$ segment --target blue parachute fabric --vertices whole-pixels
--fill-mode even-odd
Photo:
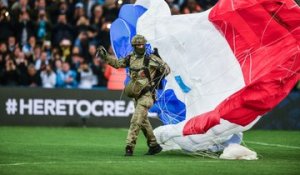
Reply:
[[[185,104],[178,100],[173,90],[169,89],[165,90],[158,90],[157,93],[157,97],[159,97],[156,101],[155,103],[149,111],[157,113],[160,119],[163,123],[164,125],[171,124],[175,124],[185,120],[186,112],[186,108]]]
[[[143,15],[147,10],[146,8],[140,5],[134,5],[135,7],[137,16],[139,16],[139,17]]]
[[[112,24],[110,30],[110,37],[113,49],[117,58],[121,58],[124,57],[129,54],[132,50],[132,48],[130,42],[130,37],[132,32],[131,30],[127,24],[123,19],[117,18]]]
[[[121,9],[120,10],[119,16],[112,24],[110,31],[111,41],[113,49],[118,59],[125,57],[130,53],[133,49],[130,42],[132,38],[132,37],[136,35],[136,26],[138,18],[147,10],[143,7],[138,5],[126,4],[128,5],[123,5]],[[146,48],[150,47],[148,45],[145,49],[150,50]],[[150,53],[149,51],[146,52]]]
[[[119,18],[120,18],[126,21],[129,26],[135,29],[136,29],[136,26],[138,18],[148,9],[145,9],[144,7],[137,5],[136,6],[131,4],[126,4],[125,6],[124,4],[120,10],[119,14]],[[135,35],[134,33],[133,37]]]

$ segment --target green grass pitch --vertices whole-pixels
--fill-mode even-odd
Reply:
[[[127,133],[127,129],[78,128],[60,128],[38,127],[0,127],[0,175],[40,175],[45,174],[54,175],[62,175],[66,174],[73,175],[103,175],[107,174],[116,175],[120,174],[129,175],[146,175],[150,174],[157,175],[188,175],[193,174],[202,175],[230,175],[234,174],[241,175],[300,175],[300,131],[262,131],[252,130],[244,133],[244,141],[247,146],[257,152],[259,156],[259,160],[253,161],[223,160],[210,158],[199,156],[192,156],[179,151],[174,152],[164,152],[154,156],[145,156],[144,153],[148,151],[142,134],[140,134],[134,157],[124,157],[125,138]]]

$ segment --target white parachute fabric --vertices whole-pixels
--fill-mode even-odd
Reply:
[[[238,160],[257,160],[257,153],[253,151],[252,151],[245,147],[238,144],[230,144],[225,148],[223,152],[220,156],[221,159]]]
[[[198,134],[194,135],[186,136],[179,135],[180,131],[179,130],[178,125],[169,125],[161,126],[155,129],[154,133],[159,143],[165,150],[180,149],[191,152],[203,151],[204,150],[209,150],[214,147],[225,148],[224,143],[228,141],[232,136],[234,134],[236,134],[249,129],[258,121],[256,120],[249,125],[245,127],[240,126],[229,122],[225,120],[221,120],[220,124],[210,129],[207,133],[203,134]],[[216,150],[221,151],[222,149]],[[233,143],[235,142],[230,142]]]
[[[225,39],[208,19],[209,10],[202,13],[172,16],[169,9],[163,0],[142,0],[145,2],[137,1],[138,5],[145,5],[148,9],[139,19],[137,23],[137,33],[144,35],[152,46],[158,48],[161,56],[168,64],[171,69],[171,74],[166,77],[167,82],[166,89],[173,89],[178,99],[186,104],[186,119],[178,124],[161,126],[154,131],[160,144],[166,149],[175,149],[180,148],[192,152],[202,150],[207,150],[210,146],[221,144],[228,140],[232,135],[251,128],[259,119],[244,127],[221,119],[220,124],[211,128],[204,134],[200,134],[188,136],[183,136],[182,131],[187,120],[195,116],[212,110],[222,101],[245,85],[242,72],[239,64],[227,43]],[[174,78],[180,76],[185,85],[192,89],[188,92],[184,92],[180,87]]]

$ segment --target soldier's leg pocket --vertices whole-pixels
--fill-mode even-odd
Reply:
[[[138,99],[138,103],[143,106],[149,109],[150,108],[151,108],[154,102],[152,96],[153,95],[149,92],[146,93],[139,98],[141,99]]]

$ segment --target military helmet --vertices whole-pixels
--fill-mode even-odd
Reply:
[[[138,34],[134,36],[131,41],[132,46],[137,45],[144,44],[142,45],[146,44],[147,41],[144,36]]]

